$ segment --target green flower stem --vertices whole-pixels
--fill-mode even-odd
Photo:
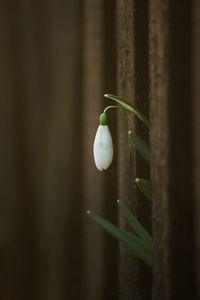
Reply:
[[[111,105],[112,106],[108,106],[104,109],[104,113],[106,113],[109,109],[113,109],[113,108],[125,110],[127,111],[127,109],[121,106]]]

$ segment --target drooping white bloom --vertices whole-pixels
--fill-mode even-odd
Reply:
[[[99,125],[99,126],[97,130],[94,142],[93,149],[94,158],[97,169],[99,169],[101,171],[106,170],[110,165],[112,161],[113,157],[113,144],[112,139],[108,125]]]

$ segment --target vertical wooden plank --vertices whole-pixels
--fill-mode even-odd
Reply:
[[[148,117],[148,1],[129,1],[125,3],[119,0],[117,3],[117,27],[118,73],[117,84],[119,96],[136,105]],[[119,163],[118,177],[119,179],[119,197],[133,212],[149,231],[150,229],[150,204],[135,188],[135,177],[149,178],[149,170],[145,162],[136,154],[132,145],[128,137],[128,130],[134,130],[145,139],[148,140],[148,130],[131,114],[120,113],[118,131],[119,129],[119,143],[118,147]],[[151,295],[151,271],[140,261],[125,247],[121,245],[120,250],[120,277],[119,281],[120,291],[120,299],[150,299]],[[130,229],[123,216],[120,215],[120,226]]]
[[[153,225],[154,257],[153,262],[154,266],[153,271],[153,299],[168,299],[168,282],[165,277],[169,274],[169,264],[168,260],[169,252],[169,248],[168,239],[169,235],[167,227],[168,217],[168,196],[167,192],[168,184],[168,173],[167,169],[168,159],[168,119],[167,103],[168,99],[169,77],[168,71],[169,57],[167,54],[168,48],[168,29],[167,24],[169,19],[168,4],[161,1],[150,1],[150,43],[149,47],[150,55],[150,86],[151,122],[152,126],[151,133],[152,157],[152,172],[151,170],[153,189],[153,216],[152,214]]]
[[[200,213],[200,184],[199,186],[200,178],[200,139],[199,135],[200,121],[200,87],[199,83],[200,73],[200,59],[199,55],[200,51],[200,1],[193,1],[192,12],[192,30],[193,28],[192,35],[192,47],[193,45],[192,54],[192,93],[193,105],[192,109],[193,119],[193,146],[193,178],[192,176],[193,183],[195,202],[195,235],[196,247],[195,252],[197,261],[196,262],[196,275],[197,299],[200,299],[200,260],[199,256],[200,250],[200,221],[199,217]]]
[[[134,81],[133,78],[133,5],[132,1],[127,1],[126,4],[122,1],[117,1],[117,80],[117,93],[119,96],[132,102],[134,97],[133,86]],[[124,202],[131,211],[134,211],[134,204],[133,199],[134,192],[133,183],[134,181],[133,176],[134,172],[133,165],[133,149],[128,140],[128,130],[133,127],[133,117],[122,112],[119,112],[118,123],[118,189],[119,199]],[[136,261],[130,251],[120,243],[119,262],[119,299],[134,299],[135,295],[136,279],[134,266],[136,265]],[[119,223],[120,227],[128,229],[127,224],[123,216],[120,213],[119,218]]]
[[[194,227],[193,194],[191,178],[192,168],[192,155],[191,146],[192,142],[191,85],[191,2],[185,1],[163,1],[151,0],[150,5],[150,63],[151,97],[152,131],[151,135],[152,153],[153,206],[154,263],[154,270],[153,299],[195,299],[194,254]]]

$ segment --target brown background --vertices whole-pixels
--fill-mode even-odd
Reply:
[[[200,2],[196,0],[142,0],[81,0],[43,0],[39,1],[27,0],[11,1],[1,0],[0,5],[0,160],[0,300],[60,300],[68,299],[99,300],[113,299],[117,300],[142,299],[200,299],[200,221],[200,140],[199,136],[200,120]],[[130,230],[124,218],[117,209],[116,199],[123,201],[153,235],[154,253],[153,273],[125,247],[103,232],[86,214],[87,209],[91,209],[123,228]],[[115,157],[109,170],[103,173],[98,172],[93,162],[92,151],[93,140],[98,124],[98,118],[104,107],[112,102],[103,98],[104,93],[117,94],[138,107],[151,121],[150,137],[142,123],[127,113],[114,111],[108,115],[114,143]],[[151,171],[133,148],[127,134],[128,130],[134,130],[147,141],[151,142],[152,154],[152,166]],[[152,178],[153,184],[153,207],[135,187],[134,181],[136,177]]]

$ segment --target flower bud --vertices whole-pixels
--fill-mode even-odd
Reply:
[[[94,142],[93,149],[94,158],[97,169],[101,171],[106,170],[110,165],[112,161],[113,157],[113,144],[112,139],[108,125],[103,125],[99,125],[98,129],[97,130]],[[103,113],[100,118],[100,124],[101,124],[102,118],[104,123],[105,119],[107,124],[107,120],[104,115],[103,117],[102,117]]]
[[[102,113],[100,116],[99,121],[100,125],[107,125],[107,117],[106,113]]]

